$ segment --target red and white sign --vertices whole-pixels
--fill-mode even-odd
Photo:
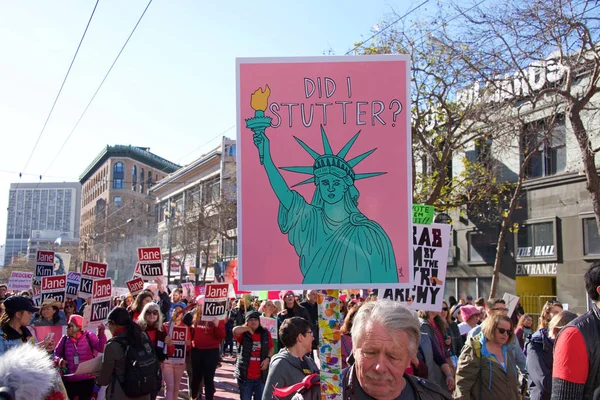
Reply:
[[[139,261],[137,264],[136,262],[136,268],[135,266],[134,272],[132,278],[134,279],[140,277],[142,277],[141,272],[140,265]]]
[[[162,262],[161,251],[159,247],[149,247],[147,248],[138,248],[138,260],[141,262]]]
[[[84,329],[90,330],[94,329],[101,324],[105,323],[111,308],[112,282],[110,278],[94,279],[92,286],[92,294],[90,306],[86,308],[84,315]]]
[[[144,282],[142,278],[139,277],[128,281],[126,281],[127,288],[129,289],[129,293],[134,296],[138,294],[140,292],[144,290]]]
[[[37,253],[35,271],[35,277],[50,276],[53,274],[54,268],[54,251],[48,251],[39,250]]]
[[[185,352],[186,343],[185,343],[188,337],[188,326],[172,326],[171,337],[175,350],[174,354],[171,356],[169,356],[169,362],[176,364],[185,364],[185,360],[186,350]]]
[[[141,277],[145,280],[150,280],[159,277],[163,277],[163,266],[161,252],[159,247],[151,247],[147,248],[138,248],[138,258]]]
[[[55,298],[53,299],[62,303],[65,301],[66,295],[67,278],[66,275],[59,275],[55,276],[49,276],[41,278],[41,302],[48,298]]]
[[[96,278],[106,278],[107,274],[107,268],[108,270],[107,264],[103,263],[96,262],[90,261],[83,261],[82,271],[81,272],[83,277]]]
[[[208,284],[207,283],[203,308],[202,321],[210,321],[221,320],[226,316],[227,312],[229,287],[229,283],[223,283],[221,284]]]
[[[12,271],[8,283],[8,289],[14,291],[20,291],[29,290],[32,285],[32,279],[34,274],[32,272],[16,271]]]

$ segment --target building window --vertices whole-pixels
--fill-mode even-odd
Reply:
[[[132,168],[132,191],[136,191],[137,181],[137,167],[134,165]]]
[[[113,189],[121,189],[123,188],[124,178],[124,165],[122,162],[118,162],[114,165],[113,170]]]
[[[152,172],[150,171],[148,171],[147,184],[148,191],[152,186]]]
[[[122,197],[120,196],[113,196],[113,202],[114,206],[120,208],[122,205]]]
[[[517,260],[529,260],[537,258],[541,258],[556,257],[555,234],[555,226],[554,221],[546,221],[548,222],[530,223],[526,224],[520,227],[517,233]]]
[[[467,233],[468,245],[468,262],[484,262],[491,265],[495,260],[498,235],[497,229],[487,229],[480,231],[471,231]]]
[[[218,201],[220,198],[219,193],[220,195],[220,178],[218,177],[208,181],[203,185],[202,194],[203,198],[201,203],[205,205]]]
[[[227,146],[226,150],[226,154],[227,156],[231,156],[235,157],[236,155],[236,146],[237,145],[233,144],[229,146]]]
[[[582,219],[583,225],[583,229],[584,255],[600,255],[600,236],[598,232],[598,227],[595,218],[591,217]]]
[[[559,114],[554,120],[553,126],[548,126],[549,122],[546,118],[531,123],[525,126],[522,137],[522,158],[524,158],[537,147],[538,151],[531,159],[526,168],[526,176],[529,178],[535,178],[554,175],[565,171],[566,163],[566,128],[564,114]]]
[[[144,194],[144,181],[145,179],[144,168],[141,168],[140,177],[140,193]]]

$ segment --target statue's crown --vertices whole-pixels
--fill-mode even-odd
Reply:
[[[313,150],[301,140],[296,137],[293,138],[312,156],[315,161],[313,166],[280,167],[281,169],[292,172],[312,175],[312,177],[293,186],[297,186],[315,182],[315,177],[319,177],[329,173],[342,177],[345,176],[351,177],[352,181],[369,178],[385,174],[385,172],[377,172],[371,173],[355,174],[354,167],[373,153],[377,149],[372,149],[358,156],[346,161],[345,158],[360,134],[360,131],[349,140],[337,154],[333,154],[329,141],[322,125],[321,130],[324,153],[321,155]]]

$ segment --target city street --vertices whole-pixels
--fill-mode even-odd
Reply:
[[[239,392],[237,386],[236,380],[233,374],[235,369],[234,359],[228,357],[224,357],[221,368],[216,369],[215,384],[217,390],[215,394],[215,399],[239,399]],[[188,391],[188,377],[184,374],[182,380],[179,398],[189,400]],[[164,393],[160,393],[157,398],[159,400],[164,400]]]

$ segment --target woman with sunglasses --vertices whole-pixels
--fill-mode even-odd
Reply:
[[[454,399],[465,399],[520,400],[518,376],[517,368],[513,354],[508,345],[515,340],[512,320],[507,316],[496,313],[488,316],[481,326],[481,333],[473,337],[466,343],[460,356],[456,376],[456,389],[454,393]]]
[[[83,321],[83,317],[76,315],[71,315],[67,325],[67,334],[62,337],[54,349],[55,360],[58,364],[60,368],[66,369],[65,375],[62,379],[70,399],[88,400],[92,398],[95,381],[94,376],[86,374],[73,375],[77,369],[78,365],[93,358],[99,353],[103,352],[107,339],[103,325],[98,326],[97,330],[97,334],[82,329]]]
[[[71,316],[77,314],[76,311],[76,304],[74,300],[72,299],[66,299],[64,305],[64,310],[65,316],[67,321],[69,321]]]
[[[149,338],[158,359],[162,363],[167,357],[165,350],[165,346],[172,346],[172,341],[170,337],[168,337],[163,325],[163,318],[158,304],[151,302],[145,305],[139,317],[135,322],[138,324],[142,331],[146,333]],[[151,395],[151,400],[157,399],[158,390]]]
[[[452,320],[450,310],[447,302],[444,299],[442,302],[442,311],[440,314],[441,318],[446,321],[447,327],[445,339],[445,343],[449,351],[447,355],[451,362],[454,369],[456,368],[458,356],[459,356],[461,351],[464,344],[464,341],[460,333],[458,325],[455,321]]]

